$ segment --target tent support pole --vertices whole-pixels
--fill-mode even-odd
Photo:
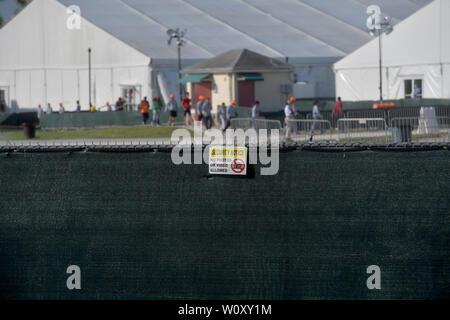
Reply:
[[[179,99],[181,100],[183,99],[182,94],[182,87],[180,82],[181,76],[180,72],[181,70],[181,46],[182,45],[178,44],[178,81],[179,95]]]
[[[383,101],[382,86],[382,40],[381,42],[382,33],[380,29],[379,32],[379,74],[380,78],[379,85],[380,99],[380,103],[384,102]]]
[[[91,48],[89,48],[88,51],[88,69],[89,69],[88,73],[89,81],[88,80],[89,86],[89,109],[90,109],[92,105],[91,94]]]

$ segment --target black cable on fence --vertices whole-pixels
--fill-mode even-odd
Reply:
[[[414,152],[425,151],[450,150],[450,142],[446,143],[400,143],[396,144],[390,143],[302,143],[282,144],[278,146],[280,152],[288,152],[296,150],[318,152],[352,152],[371,151],[394,152]],[[34,145],[24,146],[16,146],[12,145],[0,146],[0,153],[10,153],[14,152],[19,153],[25,152],[30,153],[46,153],[69,152],[96,152],[125,153],[148,152],[162,152],[164,153],[171,152],[175,146],[173,145],[150,144],[142,145],[135,145],[129,144],[127,145],[79,145],[81,146],[68,145],[38,146]],[[185,146],[188,149],[194,150],[194,144]],[[272,149],[272,146],[268,145],[266,148]],[[203,145],[202,148],[203,150],[208,145]]]

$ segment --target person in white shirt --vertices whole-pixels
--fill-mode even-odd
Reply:
[[[258,101],[256,101],[252,109],[252,117],[253,119],[257,119],[261,117],[260,106],[260,102]]]
[[[64,107],[62,103],[59,103],[59,113],[61,114],[65,112],[65,111]]]
[[[38,119],[42,118],[41,117],[41,115],[43,111],[40,104],[38,104],[37,115]]]
[[[321,117],[319,109],[319,104],[320,104],[318,100],[316,100],[313,107],[312,114],[313,122],[311,128],[311,134],[310,141],[312,141],[314,133],[314,129],[315,131],[319,126],[320,130],[320,133],[323,134],[323,129],[321,123],[318,121],[322,118]]]
[[[50,103],[48,103],[46,110],[46,114],[51,114],[53,111]]]
[[[296,131],[296,125],[294,121],[292,120],[295,120],[294,110],[293,103],[293,99],[295,102],[295,98],[290,98],[287,102],[285,107],[284,110],[285,115],[286,131],[286,139],[290,139],[291,133]]]

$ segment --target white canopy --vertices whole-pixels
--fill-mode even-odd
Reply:
[[[383,98],[388,99],[404,99],[404,80],[413,79],[421,79],[423,83],[423,98],[450,98],[450,38],[448,34],[450,30],[450,0],[436,0],[395,26],[391,34],[382,36],[383,86]],[[334,67],[336,74],[336,95],[341,97],[345,100],[374,100],[379,98],[379,42],[377,38],[336,63]]]

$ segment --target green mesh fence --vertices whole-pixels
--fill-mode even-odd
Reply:
[[[72,128],[90,128],[112,126],[129,126],[142,124],[142,116],[140,112],[96,112],[95,113],[85,112],[73,113],[69,112],[61,114],[53,113],[55,114],[42,114],[40,120],[40,127],[43,129]],[[163,124],[167,123],[169,119],[169,112],[162,112],[160,115],[160,123]],[[183,111],[178,111],[176,122],[183,122]],[[150,117],[148,121],[149,124],[152,119],[152,112],[150,112]]]
[[[362,152],[330,153],[295,151],[280,154],[280,170],[276,176],[259,176],[259,166],[253,168],[256,174],[247,178],[208,177],[206,165],[172,165],[169,153],[156,152],[134,153],[0,153],[0,258],[0,294],[3,299],[309,299],[433,299],[450,297],[449,155],[447,150],[424,152]],[[80,265],[82,290],[69,291],[66,287],[68,265]],[[368,290],[366,269],[370,264],[381,267],[381,290]]]
[[[0,126],[19,126],[26,123],[31,124],[37,124],[39,121],[38,117],[36,112],[15,113],[1,112],[0,113]]]

